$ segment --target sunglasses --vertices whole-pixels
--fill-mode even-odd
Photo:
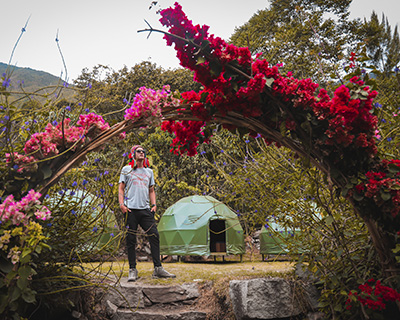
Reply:
[[[135,152],[141,153],[145,153],[145,151],[143,150],[136,150]]]

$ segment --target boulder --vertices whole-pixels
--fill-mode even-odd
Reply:
[[[292,284],[287,280],[280,278],[261,278],[263,279],[240,280],[234,280],[230,282],[230,288],[229,292],[234,312],[237,320],[246,319],[274,319],[294,317],[304,312],[298,302],[298,300],[295,296]]]
[[[171,303],[194,299],[199,297],[200,295],[197,284],[195,283],[186,283],[186,284],[171,286],[142,286],[142,291],[143,295],[147,298],[153,303]]]

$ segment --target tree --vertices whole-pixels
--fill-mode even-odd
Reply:
[[[236,29],[230,40],[235,45],[241,47],[248,47],[253,55],[258,54],[272,64],[283,64],[281,73],[292,72],[295,77],[302,78],[311,78],[323,85],[327,85],[329,74],[340,69],[339,62],[343,58],[343,53],[347,45],[352,42],[352,35],[351,30],[356,22],[350,22],[346,19],[348,15],[348,10],[351,0],[339,1],[308,1],[303,0],[291,1],[271,1],[270,7],[255,14],[247,23]],[[330,13],[329,18],[326,13]]]
[[[193,82],[193,74],[189,71],[185,69],[165,70],[154,63],[143,61],[129,69],[125,65],[121,70],[115,71],[106,66],[101,65],[95,66],[91,72],[85,68],[80,76],[74,82],[78,88],[84,89],[89,86],[91,90],[87,90],[82,93],[82,98],[85,105],[91,106],[95,112],[106,115],[105,117],[112,125],[123,118],[123,111],[127,108],[133,97],[138,92],[141,87],[146,87],[156,89],[162,89],[163,86],[169,85],[171,91],[178,91],[183,92],[193,90],[199,90],[200,84]]]

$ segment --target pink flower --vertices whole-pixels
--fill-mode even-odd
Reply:
[[[37,192],[36,193],[33,189],[28,192],[29,193],[18,202],[14,201],[13,195],[9,195],[0,206],[0,218],[2,222],[8,222],[10,219],[13,225],[19,225],[20,223],[27,224],[32,210],[36,206],[42,204],[39,200],[41,194]],[[51,217],[51,213],[46,206],[42,206],[42,208],[34,213],[34,216],[38,219],[45,220]]]

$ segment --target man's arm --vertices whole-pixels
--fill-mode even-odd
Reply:
[[[149,193],[150,203],[151,211],[154,212],[156,211],[156,195],[154,186],[151,186],[149,189]]]
[[[125,183],[124,182],[120,182],[122,183],[119,183],[118,194],[119,203],[121,211],[124,213],[125,213],[129,210],[128,209],[124,204],[125,187]]]

